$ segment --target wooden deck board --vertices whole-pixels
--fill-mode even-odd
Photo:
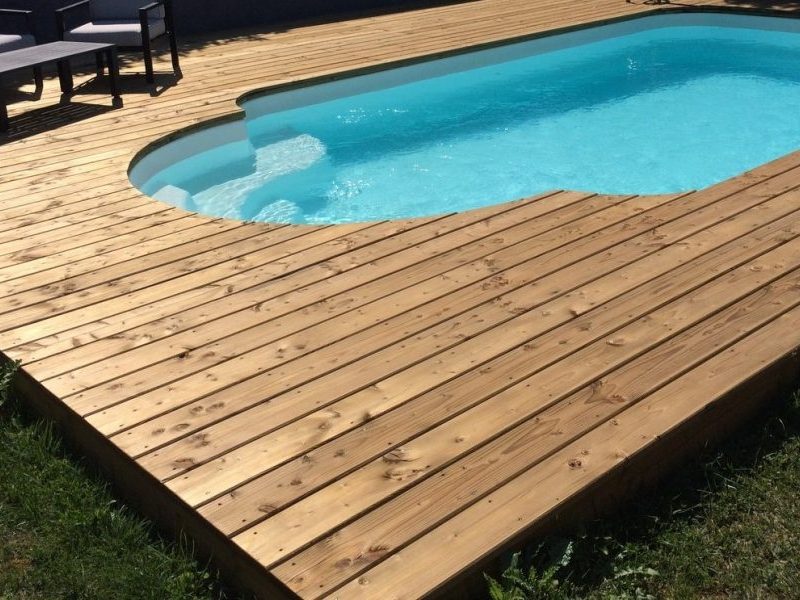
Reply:
[[[688,414],[694,415],[705,409],[724,394],[758,375],[766,367],[747,358],[748,353],[770,352],[773,356],[792,353],[800,342],[797,335],[800,313],[796,308],[735,345],[726,349],[698,368],[635,405],[631,411],[608,420],[576,441],[562,448],[538,466],[522,471],[518,476],[407,546],[392,554],[357,578],[351,580],[335,593],[338,598],[416,598],[444,584],[447,579],[475,559],[474,547],[479,546],[487,553],[528,526],[555,510],[572,495],[589,486],[608,471],[630,462],[639,448],[656,442],[679,427]],[[442,554],[436,569],[431,569],[430,558],[440,547],[452,550]]]
[[[533,381],[526,381],[508,390],[488,406],[481,406],[450,420],[439,430],[432,430],[375,460],[368,467],[337,482],[337,502],[354,503],[371,494],[366,506],[377,505],[362,518],[336,530],[336,534],[297,554],[294,542],[283,550],[291,557],[289,564],[285,560],[274,570],[303,597],[334,589],[362,572],[374,560],[380,559],[389,549],[395,549],[468,506],[472,498],[480,498],[520,470],[514,458],[526,464],[532,455],[519,448],[543,435],[558,437],[555,427],[569,437],[580,433],[575,420],[563,419],[549,432],[541,420],[521,435],[514,431],[480,447],[442,471],[436,467],[447,465],[462,448],[468,451],[472,441],[479,445],[525,417],[536,415],[537,409],[584,382],[597,393],[598,383],[612,365],[630,360],[643,350],[664,342],[681,327],[701,321],[712,332],[720,325],[712,316],[731,300],[731,290],[738,286],[743,293],[754,293],[776,312],[786,302],[797,302],[798,274],[788,274],[786,284],[767,289],[771,295],[761,290],[784,266],[755,270],[752,266],[784,260],[789,245],[779,247],[773,256],[759,257],[704,288],[642,317],[626,327],[609,333],[581,351],[573,351],[550,368],[537,373]],[[381,496],[389,497],[394,490],[387,482],[387,464],[394,460],[413,469],[414,484],[408,491],[380,505]],[[559,333],[555,340],[541,340],[541,354],[548,353],[544,360],[552,360]],[[597,319],[589,312],[571,325],[580,330]],[[259,529],[243,532],[242,537],[249,540],[255,537],[272,548],[272,539],[262,540]],[[364,508],[357,504],[348,510],[337,523],[348,522]],[[191,491],[200,491],[214,481],[201,477],[202,484],[195,483]],[[719,317],[729,333],[731,315],[723,312]],[[614,387],[605,402],[622,403],[613,394],[620,394]],[[800,267],[800,252],[791,260],[791,267]],[[438,476],[423,478],[429,467]],[[597,397],[584,400],[584,404],[603,401]],[[732,315],[748,312],[737,305]],[[390,474],[402,479],[403,468]],[[261,561],[262,553],[246,547]],[[494,377],[483,384],[498,386]],[[324,502],[316,509],[324,513]],[[786,293],[794,288],[794,297]],[[617,323],[621,315],[612,315]],[[776,305],[777,297],[784,301]]]
[[[367,402],[374,416],[370,422],[329,443],[302,455],[317,457],[311,465],[301,457],[270,471],[237,489],[237,493],[203,508],[201,512],[212,511],[216,513],[215,521],[228,532],[240,529],[243,516],[255,521],[265,518],[258,509],[261,497],[269,497],[275,507],[287,503],[296,495],[307,492],[356,465],[363,452],[385,453],[391,440],[397,445],[420,428],[424,430],[470,407],[482,398],[475,390],[476,386],[495,378],[504,383],[488,387],[490,392],[496,392],[518,380],[536,366],[545,367],[552,358],[548,353],[550,347],[542,345],[542,351],[528,350],[530,357],[513,353],[498,357],[494,362],[480,365],[458,378],[411,398],[408,404],[401,404],[401,398],[387,395],[379,405],[372,398],[375,394],[368,391],[356,397],[331,405],[332,410],[346,418],[326,430],[326,434],[332,437],[345,431],[348,415],[354,418]],[[310,447],[314,440],[314,426],[324,421],[326,414],[321,411],[306,420],[285,428],[282,435],[274,435],[276,445],[292,443]],[[200,458],[220,450],[225,436],[210,436],[202,438],[210,444],[199,449],[187,438],[178,446],[181,452],[174,455]],[[614,289],[613,280],[619,276],[613,274],[584,287],[590,298],[614,297],[620,290],[620,284]],[[582,297],[578,295],[565,301],[542,304],[537,310],[546,307],[561,318],[551,318],[550,323],[569,322],[564,316]],[[651,265],[638,263],[624,273],[632,287],[649,276]],[[175,468],[175,464],[154,462],[158,453],[153,452],[143,459],[149,468]],[[269,440],[262,440],[254,455],[263,457],[258,466],[265,467],[264,448],[272,448]],[[716,258],[710,255],[704,265],[721,269],[720,256],[727,260],[726,252],[720,252]],[[780,221],[762,233],[782,236],[786,221]],[[333,462],[333,458],[341,449],[348,449],[348,458]],[[238,418],[242,423],[257,417],[257,409]],[[719,229],[709,231],[706,240],[716,239],[721,233]],[[207,488],[213,483],[214,474],[210,467],[211,476],[199,486]],[[410,414],[425,415],[412,423],[408,419]],[[705,247],[699,239],[695,246],[701,252]],[[757,248],[770,248],[770,242],[766,241]],[[302,481],[294,486],[285,485],[294,480]],[[175,416],[189,420],[189,413]],[[463,396],[471,391],[471,398],[468,402]],[[236,419],[221,422],[230,426]],[[246,456],[247,450],[238,453]]]
[[[0,153],[0,349],[24,367],[20,388],[44,412],[63,422],[74,442],[109,472],[120,488],[168,528],[185,528],[234,580],[266,597],[416,598],[446,589],[503,551],[565,516],[591,514],[595,504],[667,469],[672,460],[748,415],[781,380],[796,380],[800,325],[800,152],[704,190],[670,197],[613,197],[565,191],[473,211],[424,219],[324,227],[270,226],[194,216],[141,196],[126,179],[130,162],[146,145],[186,127],[239,113],[234,100],[253,89],[452,52],[555,30],[653,12],[663,8],[620,0],[597,0],[577,6],[565,0],[476,0],[408,12],[184,43],[184,80],[157,97],[128,93],[124,110],[106,110],[108,96],[84,90],[80,107],[56,108],[58,87],[48,80],[42,102],[11,105],[12,130]],[[694,2],[698,6],[725,8],[724,2]],[[49,128],[35,129],[44,114]]]

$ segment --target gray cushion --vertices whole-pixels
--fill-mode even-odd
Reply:
[[[93,21],[114,21],[138,19],[139,15],[139,9],[151,3],[154,0],[91,0],[90,5],[91,16]],[[163,18],[163,7],[159,7],[149,13],[150,19],[159,18]]]
[[[35,45],[35,40],[33,36],[29,35],[3,34],[0,34],[0,52],[4,52],[23,48]]]
[[[119,46],[136,47],[142,46],[141,26],[139,20],[127,20],[117,22],[95,21],[81,26],[65,33],[64,40],[71,41],[113,43]],[[165,25],[163,20],[150,20],[150,34],[151,40],[165,32]]]

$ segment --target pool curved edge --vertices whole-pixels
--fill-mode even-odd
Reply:
[[[655,5],[639,13],[612,17],[464,46],[457,48],[414,56],[292,81],[277,83],[255,88],[243,93],[234,100],[236,110],[176,130],[150,142],[135,153],[128,166],[127,175],[134,187],[142,193],[141,184],[148,179],[147,175],[157,171],[155,164],[166,162],[170,163],[198,154],[197,148],[209,149],[226,142],[240,142],[247,139],[248,104],[268,103],[278,95],[332,83],[345,84],[365,75],[383,74],[403,68],[430,65],[442,59],[458,57],[486,50],[500,49],[524,42],[554,38],[572,33],[584,33],[619,24],[629,24],[666,15],[723,15],[735,17],[770,17],[786,21],[798,21],[797,17],[776,10],[662,5]],[[626,196],[626,194],[606,194],[589,190],[553,190],[520,198],[500,201],[459,212],[472,212],[527,200],[558,191],[570,191],[607,196]],[[145,194],[153,200],[192,214],[199,214],[214,219],[224,219],[243,222],[278,223],[267,221],[257,221],[200,213]],[[339,224],[312,224],[291,222],[280,225],[314,228]],[[414,217],[402,217],[402,220],[429,219],[431,215]],[[758,167],[725,180],[736,180]],[[358,223],[381,222],[386,218],[373,221],[358,221]],[[194,152],[186,153],[190,145]],[[649,194],[656,197],[664,194]]]

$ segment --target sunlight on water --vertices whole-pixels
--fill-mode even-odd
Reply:
[[[167,202],[211,215],[272,222],[333,223],[427,215],[464,210],[557,189],[571,189],[613,194],[648,194],[671,193],[706,187],[800,148],[800,34],[752,29],[695,26],[661,28],[249,119],[246,125],[250,139],[199,154],[160,171],[143,187],[146,192]]]

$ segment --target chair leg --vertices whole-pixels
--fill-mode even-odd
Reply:
[[[62,91],[61,102],[64,103],[68,101],[74,89],[72,72],[69,59],[62,59],[57,62],[57,66],[61,90]]]
[[[119,81],[119,67],[117,49],[116,47],[112,47],[106,51],[107,53],[110,91],[113,99],[113,107],[120,108],[124,105],[120,94]]]
[[[0,133],[6,133],[9,129],[9,119],[6,105],[6,101],[4,89],[4,83],[0,77]]]
[[[169,31],[169,39],[172,62],[173,70],[175,75],[178,80],[182,78],[182,73],[179,62],[179,52],[176,37],[174,31]]]
[[[6,106],[4,99],[0,98],[0,133],[4,133],[8,132],[9,128],[9,121],[8,114]]]
[[[146,76],[146,81],[149,83],[154,83],[154,73],[152,55],[152,46],[151,41],[147,38],[150,36],[145,36],[143,40],[143,47]]]
[[[101,77],[105,74],[105,69],[103,52],[97,52],[96,55],[96,76]]]
[[[43,91],[44,84],[43,81],[43,71],[41,66],[36,66],[38,67],[34,67],[34,77],[36,89],[35,92],[35,96],[37,99],[40,98]]]

